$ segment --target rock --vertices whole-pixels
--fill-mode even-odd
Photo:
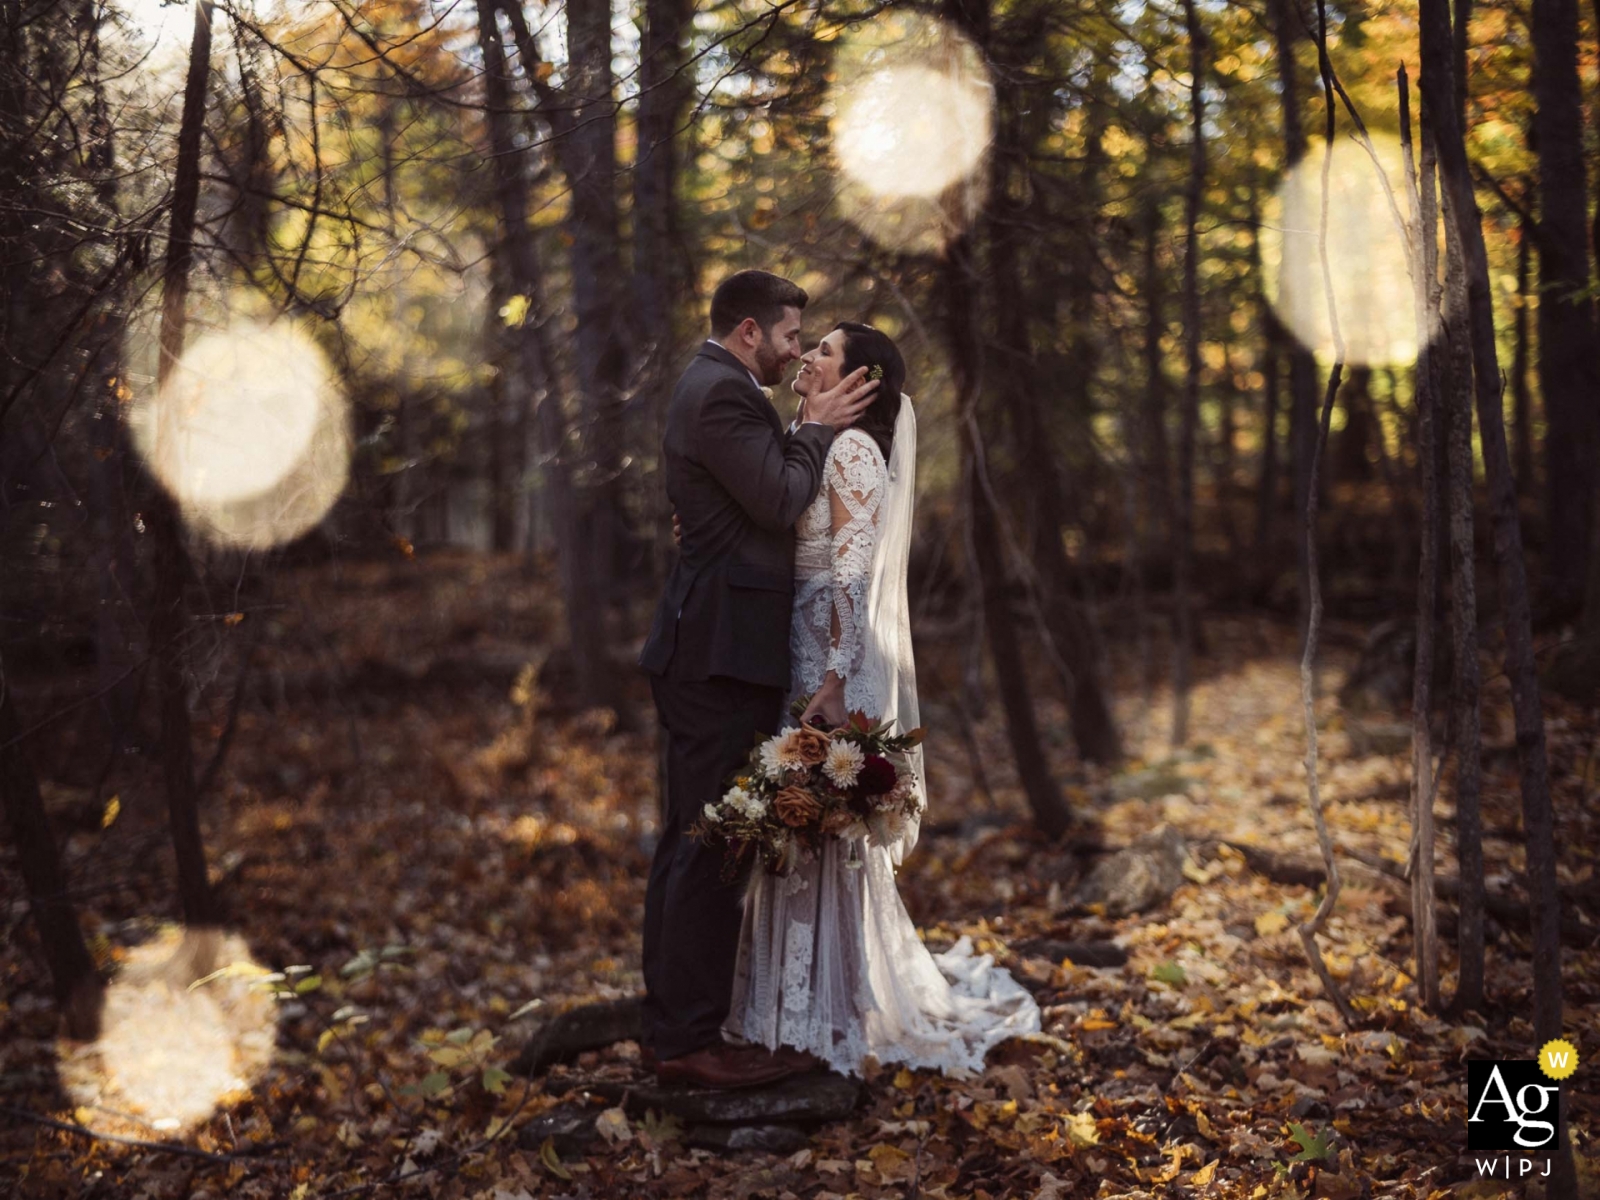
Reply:
[[[862,1096],[861,1082],[832,1073],[816,1072],[791,1077],[770,1086],[727,1090],[705,1089],[683,1086],[663,1086],[652,1082],[623,1088],[619,1085],[595,1083],[590,1089],[598,1094],[615,1093],[615,1099],[625,1104],[631,1114],[653,1109],[668,1112],[688,1124],[757,1125],[796,1121],[821,1122],[843,1119],[853,1112]]]
[[[1081,942],[1056,940],[1046,938],[1016,943],[1014,949],[1025,955],[1049,959],[1056,964],[1066,958],[1076,966],[1109,967],[1120,967],[1128,962],[1128,952],[1110,941]]]
[[[535,1030],[508,1069],[515,1074],[534,1075],[544,1071],[552,1064],[572,1060],[583,1052],[608,1046],[620,1041],[637,1039],[640,1031],[642,997],[629,997],[624,999],[580,1006],[554,1017]]]
[[[1413,688],[1413,678],[1416,653],[1416,624],[1414,618],[1394,618],[1373,626],[1366,636],[1359,660],[1339,689],[1340,706],[1349,714],[1409,712]],[[1432,696],[1436,707],[1448,696],[1452,672],[1453,640],[1448,629],[1435,630]]]
[[[1165,902],[1184,881],[1183,867],[1188,855],[1182,835],[1172,826],[1165,824],[1142,836],[1127,848],[1099,861],[1079,885],[1072,899],[1073,906],[1102,905],[1106,916],[1116,918],[1144,911]]]
[[[787,1155],[805,1148],[811,1140],[804,1131],[793,1125],[769,1124],[739,1126],[717,1125],[696,1125],[689,1132],[686,1139],[688,1146],[723,1151],[752,1150]]]
[[[1110,791],[1113,800],[1124,800],[1133,798],[1154,799],[1173,794],[1187,795],[1192,784],[1190,780],[1168,763],[1144,770],[1120,775],[1111,780]]]
[[[571,1105],[563,1105],[539,1116],[522,1126],[516,1133],[520,1147],[537,1152],[548,1139],[559,1157],[571,1157],[579,1155],[601,1139],[596,1124],[598,1112]]]

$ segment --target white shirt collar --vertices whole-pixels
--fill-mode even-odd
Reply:
[[[763,392],[764,396],[768,390],[762,385],[759,379],[746,367],[746,370],[756,387]],[[715,338],[711,337],[706,339],[708,343],[722,349],[728,350],[723,344]],[[726,352],[732,354],[731,350]]]

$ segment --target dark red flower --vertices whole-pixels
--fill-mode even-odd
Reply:
[[[887,793],[892,790],[898,779],[895,767],[886,759],[877,755],[868,755],[857,778],[856,785],[864,795],[879,795]]]

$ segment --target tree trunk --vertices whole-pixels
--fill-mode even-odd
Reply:
[[[629,442],[624,408],[628,371],[628,332],[617,191],[616,129],[610,0],[567,0],[567,80],[562,92],[571,125],[557,136],[556,149],[571,191],[567,222],[572,238],[572,288],[576,319],[577,374],[587,413],[586,458],[593,464],[597,483],[586,491],[583,516],[597,590],[590,603],[622,609],[628,596],[619,582],[639,569],[628,541],[624,482]]]
[[[1313,354],[1285,331],[1289,363],[1289,456],[1293,483],[1292,505],[1296,523],[1297,562],[1301,625],[1306,625],[1310,606],[1308,532],[1304,523],[1307,510],[1307,490],[1311,476],[1311,463],[1317,438],[1317,370]],[[1271,14],[1279,68],[1280,104],[1285,147],[1285,169],[1295,166],[1306,154],[1307,142],[1302,121],[1295,47],[1305,23],[1303,15],[1295,10],[1296,0],[1271,0]]]
[[[1369,455],[1374,442],[1380,435],[1375,418],[1371,390],[1372,371],[1369,367],[1357,365],[1353,367],[1341,393],[1345,416],[1345,425],[1339,437],[1333,476],[1343,482],[1367,482],[1373,478],[1373,465]]]
[[[1116,762],[1123,752],[1105,689],[1093,634],[1076,598],[1078,583],[1061,538],[1069,519],[1063,482],[1044,408],[1046,387],[1035,368],[1036,355],[1030,332],[1019,250],[1027,234],[1022,208],[1005,184],[1026,174],[1028,148],[1019,121],[1025,105],[1015,82],[1001,83],[993,184],[986,227],[990,249],[989,279],[993,281],[997,346],[1004,358],[994,374],[1014,435],[1033,513],[1024,525],[1032,531],[1025,551],[1030,561],[1017,564],[1026,573],[1046,651],[1061,680],[1075,743],[1084,759],[1102,763]]]
[[[574,216],[574,266],[610,261],[610,281],[619,277],[615,231],[614,152],[608,150],[615,120],[603,110],[595,119],[602,133],[586,130],[579,141],[573,141],[575,118],[569,100],[556,96],[542,80],[539,50],[519,4],[511,0],[481,0],[479,28],[485,54],[494,53],[500,71],[485,69],[492,116],[497,109],[504,119],[490,122],[505,251],[512,256],[512,281],[531,300],[518,351],[538,401],[538,419],[549,514],[560,556],[568,631],[580,699],[588,705],[611,707],[622,716],[618,682],[606,656],[608,638],[604,616],[610,600],[612,541],[616,472],[591,507],[582,504],[569,461],[570,441],[543,301],[542,272],[528,222],[528,187],[521,170],[506,166],[522,162],[509,122],[511,94],[504,64],[505,52],[494,14],[504,11],[514,36],[524,76],[533,85],[556,136],[555,148],[573,192],[573,209],[580,207],[578,184],[605,210],[597,215]],[[619,314],[610,285],[588,279],[578,300],[580,328],[581,377],[593,385],[589,413],[594,429],[610,428],[620,416],[621,347],[610,347]],[[578,14],[569,13],[589,55],[594,55],[594,0],[582,0]],[[596,103],[611,104],[609,64],[602,77],[588,78],[591,85],[605,90]],[[604,453],[620,452],[620,440]],[[602,40],[609,46],[608,23]]]
[[[969,231],[949,246],[942,272],[946,329],[957,407],[963,487],[972,518],[974,551],[981,577],[985,627],[1019,777],[1039,827],[1050,836],[1061,836],[1072,824],[1071,814],[1052,774],[1041,741],[1023,654],[1010,608],[1007,572],[979,418],[985,353],[980,274],[974,236]],[[947,0],[946,12],[982,50],[988,51],[989,0]]]
[[[1505,435],[1487,256],[1460,123],[1448,99],[1453,96],[1448,0],[1422,0],[1420,15],[1423,101],[1437,142],[1447,233],[1459,237],[1467,270],[1469,319],[1474,367],[1476,408],[1489,489],[1506,645],[1506,673],[1510,680],[1520,769],[1528,885],[1533,928],[1534,1032],[1538,1044],[1560,1035],[1562,1027],[1560,904],[1556,886],[1552,809],[1539,681],[1532,649],[1530,606],[1515,493]],[[1549,1195],[1568,1200],[1576,1194],[1571,1150],[1563,1125]]]
[[[1153,558],[1152,547],[1171,547],[1175,521],[1166,421],[1168,383],[1164,367],[1162,341],[1165,330],[1165,278],[1158,256],[1161,221],[1160,201],[1152,192],[1143,203],[1143,289],[1146,308],[1144,339],[1145,383],[1141,406],[1143,414],[1140,453],[1146,485],[1147,510],[1151,515],[1140,557],[1147,563]]]
[[[150,638],[156,660],[161,728],[161,755],[182,908],[186,924],[193,929],[219,924],[220,916],[208,878],[199,820],[188,696],[187,652],[188,618],[184,595],[192,571],[176,501],[160,486],[151,486],[144,517],[152,540],[155,583]],[[165,385],[183,348],[200,176],[200,147],[210,70],[213,4],[208,0],[200,0],[195,9],[195,21],[178,142],[167,257],[164,263],[158,387]]]
[[[1185,193],[1185,254],[1183,280],[1186,368],[1177,460],[1178,471],[1174,537],[1174,590],[1175,626],[1172,745],[1182,747],[1188,740],[1194,614],[1192,591],[1194,540],[1194,459],[1200,400],[1202,328],[1198,273],[1200,251],[1198,225],[1206,172],[1204,117],[1205,37],[1194,0],[1183,0],[1190,54],[1190,95],[1191,117],[1189,169]]]
[[[136,560],[133,517],[129,502],[128,444],[123,405],[129,395],[124,360],[127,302],[125,285],[111,286],[97,306],[91,345],[94,413],[91,422],[92,451],[87,466],[96,544],[97,608],[94,628],[97,687],[107,732],[108,756],[114,758],[136,737],[139,712],[141,633],[134,598]],[[111,114],[102,73],[99,28],[103,9],[96,0],[84,0],[76,16],[85,34],[84,67],[93,92],[88,167],[102,205],[109,212],[117,212],[118,186]],[[129,256],[126,243],[115,248],[123,263]]]
[[[1434,834],[1433,811],[1437,783],[1430,726],[1440,545],[1439,431],[1441,410],[1441,347],[1429,339],[1441,315],[1437,259],[1437,209],[1435,152],[1431,133],[1423,129],[1420,179],[1407,179],[1416,206],[1409,236],[1414,316],[1420,347],[1416,371],[1416,432],[1422,496],[1422,513],[1416,594],[1416,648],[1413,668],[1410,808],[1412,836],[1409,860],[1415,977],[1423,1005],[1436,1011],[1439,1003],[1437,933],[1434,879]],[[1407,175],[1413,175],[1409,94],[1404,67],[1399,75],[1401,125]],[[1459,362],[1467,352],[1459,330],[1451,329],[1450,347]],[[1470,387],[1470,363],[1465,379]]]
[[[1588,223],[1580,80],[1577,67],[1578,39],[1577,0],[1532,0],[1531,18],[1534,49],[1533,88],[1536,105],[1532,132],[1538,160],[1539,255],[1538,366],[1546,420],[1546,572],[1549,594],[1559,611],[1570,611],[1582,603],[1596,480],[1596,397],[1600,395],[1600,354],[1597,350],[1594,306],[1586,291],[1589,279]]]
[[[485,315],[484,348],[491,372],[486,388],[487,414],[490,442],[487,451],[490,499],[490,546],[495,553],[510,553],[517,545],[518,514],[523,497],[526,468],[523,455],[526,444],[524,382],[514,367],[513,334],[501,315],[517,291],[508,279],[507,255],[500,253],[492,255],[490,293]],[[486,120],[505,121],[505,114],[486,115]]]
[[[43,805],[37,778],[25,748],[25,737],[15,704],[15,686],[0,662],[0,796],[28,894],[29,907],[52,980],[56,1000],[65,1018],[70,1037],[88,1041],[98,1036],[104,989],[79,926],[75,909],[67,894],[67,884],[56,841]]]
[[[639,358],[638,385],[652,452],[662,444],[672,371],[680,354],[678,315],[680,304],[693,294],[693,273],[683,235],[678,190],[680,170],[679,133],[693,97],[694,70],[687,62],[686,41],[694,15],[691,0],[645,0],[640,20],[640,90],[637,113],[637,149],[633,171],[633,292]],[[665,505],[657,505],[653,574],[664,575],[671,544],[670,514]],[[664,485],[656,480],[655,494],[664,493]],[[645,460],[660,462],[651,452]]]
[[[1529,325],[1531,248],[1535,233],[1532,220],[1524,216],[1519,226],[1516,301],[1514,311],[1514,342],[1512,366],[1514,479],[1519,497],[1528,495],[1534,487],[1534,459],[1532,425],[1532,398],[1529,383]]]

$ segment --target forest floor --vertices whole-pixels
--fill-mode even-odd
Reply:
[[[0,1025],[0,1185],[7,1195],[139,1198],[694,1196],[736,1197],[1485,1196],[1505,1194],[1505,1181],[1477,1181],[1466,1143],[1465,1059],[1532,1057],[1527,930],[1492,921],[1485,1011],[1450,1021],[1418,1007],[1404,887],[1373,862],[1401,863],[1407,850],[1407,750],[1355,724],[1333,695],[1356,655],[1340,645],[1325,652],[1319,715],[1323,793],[1347,882],[1321,943],[1361,1022],[1346,1029],[1305,961],[1295,927],[1315,909],[1318,889],[1275,882],[1248,866],[1240,844],[1301,864],[1318,859],[1307,799],[1295,629],[1258,616],[1212,614],[1195,690],[1189,751],[1168,755],[1169,693],[1137,681],[1135,656],[1113,648],[1118,710],[1132,759],[1115,777],[1076,762],[1059,705],[1039,695],[1051,752],[1085,828],[1074,845],[1052,845],[1030,832],[996,703],[973,724],[985,787],[953,729],[960,670],[955,646],[932,646],[922,667],[931,763],[932,824],[900,875],[907,905],[932,948],[969,934],[1037,994],[1047,1037],[1001,1047],[982,1076],[959,1080],[889,1067],[872,1072],[855,1116],[815,1129],[808,1148],[785,1155],[688,1149],[674,1120],[629,1117],[600,1094],[643,1077],[633,1041],[586,1053],[529,1081],[503,1070],[546,1013],[639,991],[638,933],[656,798],[655,734],[641,687],[631,731],[606,714],[571,712],[535,671],[555,625],[545,590],[496,559],[444,554],[396,564],[339,564],[281,572],[261,629],[235,740],[204,819],[213,874],[230,913],[229,940],[210,956],[232,972],[197,988],[173,987],[174,906],[157,775],[149,762],[120,765],[110,787],[45,781],[83,918],[104,965],[120,965],[102,1044],[63,1044],[14,870],[0,871],[7,926]],[[1589,902],[1576,918],[1593,929],[1600,713],[1546,700],[1562,882]],[[1066,906],[1087,864],[1164,822],[1185,835],[1184,881],[1165,904],[1118,920]],[[1490,891],[1520,897],[1520,813],[1507,684],[1486,652],[1484,819]],[[1600,1052],[1600,958],[1591,935],[1565,949],[1566,1034],[1588,1059]],[[529,1122],[563,1103],[600,1111],[603,1138],[580,1156],[518,1135]],[[1600,1195],[1589,1061],[1565,1095],[1586,1195]],[[1115,940],[1129,955],[1121,967],[1080,966],[1040,950],[1050,941]],[[1441,876],[1454,875],[1450,774],[1437,807]],[[1454,952],[1442,938],[1446,993],[1453,986]]]

